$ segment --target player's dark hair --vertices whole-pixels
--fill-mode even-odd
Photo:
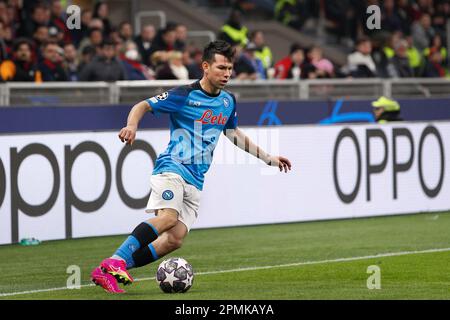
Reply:
[[[228,42],[221,40],[216,40],[218,41],[211,42],[204,48],[202,60],[207,62],[210,63],[214,62],[215,56],[215,54],[219,54],[224,56],[225,57],[231,62],[233,62],[235,54],[235,50]]]

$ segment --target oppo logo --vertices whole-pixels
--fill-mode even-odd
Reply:
[[[398,178],[399,174],[409,171],[415,161],[417,161],[418,175],[421,188],[426,196],[430,198],[436,197],[440,192],[443,184],[445,171],[445,153],[444,146],[441,135],[436,127],[430,125],[425,127],[420,136],[419,141],[414,141],[411,131],[407,128],[392,128],[392,137],[390,142],[382,129],[365,129],[365,138],[366,146],[365,150],[361,150],[359,141],[355,133],[352,129],[346,128],[339,133],[334,146],[333,157],[333,177],[335,189],[341,201],[347,204],[352,203],[355,199],[360,191],[361,185],[363,166],[365,166],[366,196],[366,201],[371,201],[371,177],[384,171],[388,165],[392,166],[392,171],[393,199],[399,198],[398,183]],[[353,144],[356,155],[357,163],[357,168],[356,181],[351,192],[346,193],[342,190],[338,173],[339,164],[337,159],[338,152],[344,140],[348,140]],[[427,185],[424,172],[424,160],[428,155],[424,153],[424,148],[427,143],[432,140],[432,136],[437,141],[439,157],[432,160],[436,163],[436,170],[439,170],[439,177],[436,185]],[[409,153],[406,161],[399,161],[397,151],[399,138],[405,138],[409,145]],[[373,154],[371,154],[371,145],[376,139],[382,143],[382,160],[375,163]],[[365,153],[365,164],[362,160],[362,153]],[[392,155],[389,154],[391,149]]]
[[[111,161],[105,149],[98,143],[91,141],[84,141],[73,147],[69,145],[64,145],[64,163],[59,163],[55,154],[50,148],[43,144],[37,143],[28,144],[20,150],[14,147],[10,148],[10,166],[9,171],[11,202],[11,227],[12,243],[18,242],[19,232],[19,210],[30,217],[38,217],[44,215],[50,211],[57,201],[61,184],[61,172],[64,176],[65,183],[64,187],[65,219],[66,238],[72,238],[72,207],[84,213],[90,213],[98,210],[105,204],[111,191],[112,177]],[[42,204],[36,205],[27,203],[19,191],[19,170],[23,162],[29,157],[34,155],[39,155],[45,158],[50,165],[53,176],[53,184],[50,195]],[[99,157],[105,170],[105,184],[99,196],[91,201],[84,201],[75,193],[72,182],[72,169],[77,158],[84,153],[92,153]],[[155,164],[156,158],[156,153],[152,146],[143,140],[136,140],[132,148],[127,146],[122,149],[118,157],[115,167],[115,176],[118,193],[123,203],[133,209],[144,208],[147,202],[149,193],[141,198],[133,198],[126,192],[122,178],[122,171],[125,160],[130,153],[136,150],[140,150],[148,154]],[[6,192],[6,170],[0,157],[0,209],[4,200]],[[60,171],[60,167],[64,168]]]

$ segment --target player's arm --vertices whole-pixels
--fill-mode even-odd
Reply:
[[[274,156],[269,154],[253,142],[251,140],[243,131],[237,127],[234,129],[227,129],[225,134],[230,141],[241,149],[247,152],[271,166],[275,166],[279,167],[280,171],[286,171],[291,170],[291,163],[287,158],[279,156]]]
[[[131,146],[135,140],[136,136],[136,132],[140,121],[146,112],[152,111],[152,109],[148,102],[144,100],[134,105],[130,112],[128,116],[127,122],[127,126],[121,129],[118,136],[121,141]]]

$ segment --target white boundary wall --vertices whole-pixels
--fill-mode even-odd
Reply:
[[[402,123],[382,125],[291,126],[242,129],[267,150],[284,155],[292,161],[293,167],[289,174],[279,173],[276,168],[270,168],[236,148],[223,136],[214,154],[214,162],[206,176],[199,217],[193,228],[215,227],[374,216],[445,210],[450,209],[450,122]],[[133,205],[142,207],[150,191],[149,182],[153,165],[150,155],[142,150],[131,151],[124,159],[117,173],[119,156],[124,147],[117,138],[117,132],[64,133],[6,135],[0,136],[0,244],[14,243],[27,236],[45,240],[129,233],[138,223],[150,217],[143,209],[132,209]],[[168,130],[144,130],[138,132],[138,138],[148,143],[158,155],[164,150],[169,138]],[[118,190],[118,185],[122,185],[130,200],[126,205]],[[89,150],[93,147],[100,154],[104,148],[103,162],[99,155]],[[75,148],[82,143],[86,149]],[[51,163],[47,158],[53,159],[54,174]],[[69,176],[72,181],[70,189]]]

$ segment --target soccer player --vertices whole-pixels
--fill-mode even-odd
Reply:
[[[225,41],[214,41],[205,47],[202,60],[203,78],[189,85],[174,88],[164,93],[140,102],[134,105],[128,116],[127,125],[118,132],[120,140],[131,146],[135,140],[138,124],[146,112],[170,114],[170,122],[171,138],[167,149],[157,158],[151,179],[151,192],[146,211],[155,213],[155,217],[138,225],[112,256],[102,261],[99,267],[95,268],[91,275],[92,281],[110,293],[123,293],[117,283],[129,284],[134,281],[128,270],[146,265],[181,247],[183,241],[197,217],[200,195],[203,186],[204,176],[212,161],[212,154],[222,132],[237,146],[268,164],[286,172],[292,168],[289,159],[279,156],[272,156],[253,143],[237,126],[236,101],[234,95],[223,89],[231,77],[235,50]]]

